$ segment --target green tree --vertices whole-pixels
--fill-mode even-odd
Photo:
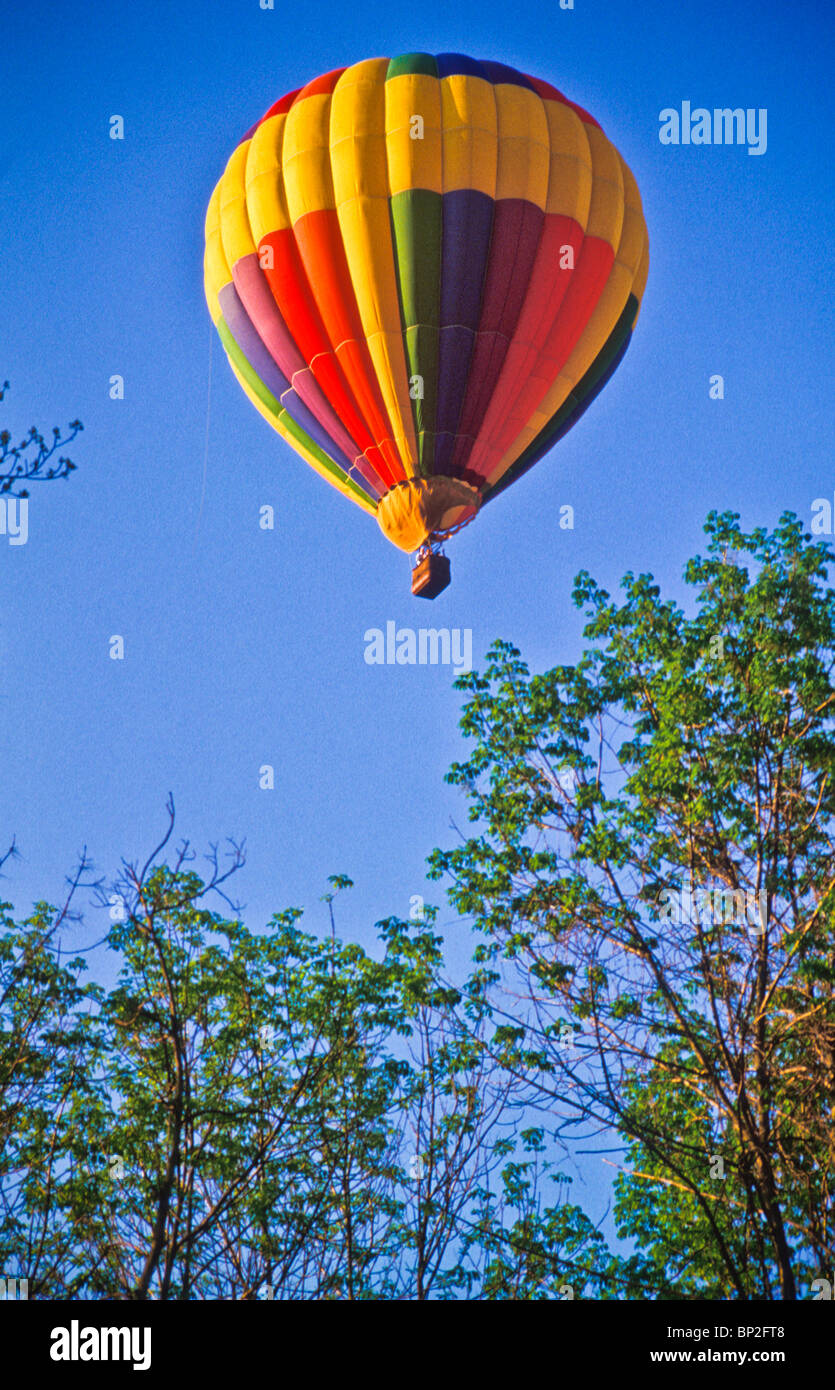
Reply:
[[[835,760],[833,662],[835,658],[835,596],[826,579],[834,556],[787,513],[774,530],[744,533],[735,514],[709,515],[708,553],[689,562],[684,578],[695,591],[690,613],[663,597],[650,575],[626,575],[619,605],[585,573],[575,582],[575,603],[586,610],[588,647],[577,663],[532,676],[515,647],[496,643],[484,674],[468,673],[457,684],[469,694],[461,726],[475,746],[448,778],[466,790],[476,833],[455,848],[433,854],[432,874],[451,876],[451,899],[485,936],[477,956],[494,981],[501,1061],[527,1077],[530,1100],[546,1110],[557,1134],[620,1135],[626,1158],[616,1186],[620,1234],[637,1242],[637,1254],[618,1266],[625,1296],[795,1299],[832,1266],[835,1164],[835,933],[833,927]]]
[[[170,804],[168,832],[143,867],[126,864],[117,883],[97,892],[113,919],[105,940],[119,970],[113,986],[83,985],[83,952],[62,965],[57,933],[69,926],[68,916],[43,904],[21,925],[6,917],[0,957],[4,994],[0,1002],[0,1122],[9,1140],[0,1169],[0,1254],[5,1270],[29,1279],[31,1297],[358,1299],[416,1299],[470,1297],[542,1297],[543,1277],[563,1269],[567,1231],[574,1251],[600,1242],[568,1206],[539,1217],[547,1165],[530,1167],[514,1078],[496,1062],[491,1012],[477,976],[458,991],[444,981],[442,952],[431,909],[422,922],[381,922],[379,959],[337,936],[333,901],[351,882],[335,875],[327,899],[331,931],[321,935],[301,932],[298,909],[276,913],[263,931],[251,932],[230,908],[226,885],[243,860],[234,844],[225,866],[213,850],[205,878],[196,874],[188,844],[169,856],[174,812]]]
[[[76,1220],[82,1213],[76,1178],[79,1156],[74,1114],[88,1106],[95,1093],[95,1075],[102,1048],[97,1016],[102,994],[97,985],[83,982],[85,963],[81,955],[62,960],[62,942],[78,922],[73,903],[80,888],[92,888],[89,862],[82,857],[60,909],[40,900],[22,923],[14,923],[10,903],[0,903],[0,1212],[0,1270],[28,1280],[30,1298],[50,1290],[55,1297],[69,1291],[78,1272],[79,1253]],[[15,853],[14,843],[0,859],[0,869]]]

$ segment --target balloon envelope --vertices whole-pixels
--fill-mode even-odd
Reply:
[[[648,274],[648,241],[638,188],[628,167],[592,117],[546,82],[495,62],[480,62],[456,53],[372,59],[326,74],[277,101],[236,147],[211,197],[206,220],[205,283],[207,301],[231,366],[245,392],[277,432],[334,487],[377,519],[388,538],[407,551],[452,531],[536,463],[577,420],[620,363],[630,340]]]

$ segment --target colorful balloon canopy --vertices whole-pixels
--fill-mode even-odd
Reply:
[[[207,302],[233,370],[246,394],[285,441],[334,487],[377,518],[388,539],[409,552],[450,533],[537,462],[579,418],[623,358],[635,323],[648,272],[648,239],[637,186],[627,165],[592,117],[549,84],[504,65],[453,54],[412,54],[364,61],[318,78],[277,101],[236,147],[210,201],[206,221],[205,282]]]

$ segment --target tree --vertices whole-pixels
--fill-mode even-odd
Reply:
[[[167,833],[143,866],[125,863],[116,884],[95,886],[112,919],[105,941],[120,967],[112,988],[82,983],[84,947],[63,966],[56,932],[69,917],[42,903],[21,925],[6,916],[0,938],[0,1124],[8,1138],[0,1165],[0,1267],[28,1279],[30,1297],[149,1299],[412,1299],[489,1296],[501,1284],[504,1297],[527,1297],[535,1267],[537,1297],[565,1266],[565,1242],[582,1257],[601,1243],[569,1206],[538,1216],[548,1166],[526,1158],[531,1138],[521,1131],[514,1081],[493,1059],[491,1017],[476,978],[462,992],[446,983],[431,909],[422,922],[381,922],[379,960],[337,937],[333,899],[351,884],[344,875],[329,880],[330,935],[302,933],[295,908],[277,912],[262,932],[247,930],[225,889],[244,859],[242,847],[231,844],[226,865],[212,848],[206,878],[198,876],[188,842],[169,854],[175,812],[170,802]]]
[[[66,455],[60,455],[52,462],[58,450],[68,445],[84,427],[79,420],[73,420],[68,427],[68,433],[63,436],[59,427],[53,427],[52,439],[49,444],[34,424],[16,445],[12,443],[12,436],[8,430],[0,431],[0,495],[8,494],[18,498],[28,498],[29,494],[25,484],[67,477],[77,467]],[[0,388],[0,402],[4,399],[5,393],[10,387],[6,380]]]
[[[431,859],[433,876],[449,875],[451,899],[485,936],[477,957],[495,985],[500,1061],[527,1080],[530,1099],[546,1111],[557,1135],[620,1136],[627,1161],[615,1184],[620,1235],[637,1243],[637,1255],[617,1263],[626,1296],[795,1299],[832,1268],[835,1165],[835,842],[835,685],[835,597],[826,580],[833,553],[786,513],[774,531],[742,532],[737,514],[709,514],[708,553],[689,562],[684,578],[696,590],[692,614],[662,596],[651,576],[627,574],[620,606],[585,573],[575,581],[574,602],[585,609],[588,646],[579,661],[532,677],[518,650],[504,641],[493,646],[485,674],[467,673],[456,684],[469,695],[460,727],[475,745],[447,778],[466,790],[475,834]]]
[[[40,900],[21,925],[11,920],[9,903],[0,903],[0,1222],[0,1267],[27,1280],[31,1297],[43,1289],[62,1290],[72,1283],[77,1257],[73,1179],[77,1148],[73,1114],[87,1106],[100,1042],[95,1019],[101,993],[94,984],[83,984],[84,959],[76,955],[61,964],[61,936],[78,921],[72,904],[80,888],[93,887],[89,863],[84,855],[70,881],[63,906],[59,910]],[[0,860],[0,869],[16,852],[14,842]]]

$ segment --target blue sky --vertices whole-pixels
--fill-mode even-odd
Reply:
[[[496,637],[512,639],[536,669],[576,657],[582,620],[570,604],[571,578],[583,567],[612,590],[626,570],[650,570],[675,594],[709,509],[738,509],[746,523],[771,525],[786,507],[808,519],[813,498],[832,495],[833,44],[835,21],[818,3],[637,3],[578,0],[569,12],[551,3],[376,3],[260,8],[257,0],[214,0],[176,5],[33,0],[4,23],[0,376],[11,380],[0,423],[14,434],[82,418],[72,481],[33,489],[27,545],[12,547],[0,535],[0,838],[16,835],[21,853],[2,890],[23,911],[36,896],[55,897],[83,842],[104,874],[147,852],[164,824],[164,796],[174,791],[180,831],[201,847],[228,834],[247,838],[249,863],[237,882],[251,927],[289,904],[309,908],[308,926],[323,928],[325,876],[345,871],[357,884],[339,920],[340,932],[372,945],[376,919],[407,912],[414,893],[439,902],[438,886],[424,883],[425,856],[466,819],[462,798],[442,777],[462,748],[450,668],[366,665],[365,630],[397,625],[472,628],[475,665]],[[619,371],[573,432],[451,544],[453,585],[434,605],[410,598],[407,561],[366,517],[308,471],[246,402],[213,338],[202,290],[203,213],[212,188],[237,140],[277,97],[319,73],[366,57],[424,49],[498,59],[548,79],[593,113],[634,170],[650,231],[651,273],[633,343]],[[767,108],[768,150],[759,158],[736,146],[662,146],[658,137],[661,109],[692,105]],[[466,927],[441,912],[455,962],[466,959]],[[275,765],[275,791],[259,790],[258,768]],[[263,504],[276,507],[276,531],[258,529]],[[726,399],[709,400],[708,378],[722,373]],[[124,635],[125,661],[109,659],[109,638]],[[574,531],[558,528],[560,505],[575,508]],[[109,139],[110,115],[124,116],[125,140]],[[109,399],[109,378],[124,376],[125,400]],[[93,912],[79,942],[100,935]]]

